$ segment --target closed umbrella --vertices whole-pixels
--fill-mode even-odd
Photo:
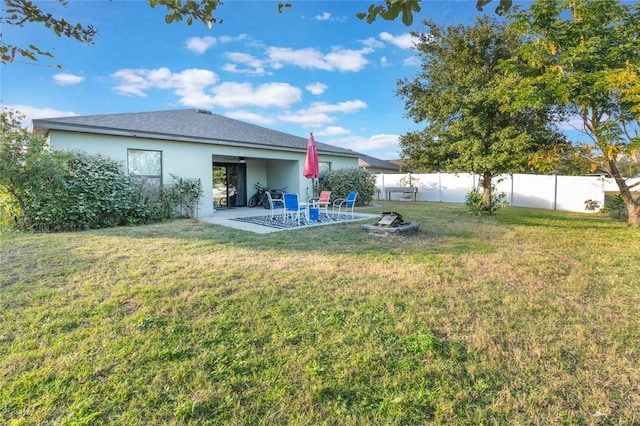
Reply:
[[[306,159],[303,174],[306,178],[312,179],[312,187],[314,187],[313,183],[313,179],[317,179],[319,176],[319,163],[317,149],[315,141],[311,131],[308,141]],[[315,193],[313,195],[315,198]]]

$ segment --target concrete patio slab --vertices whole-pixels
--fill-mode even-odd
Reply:
[[[219,209],[213,212],[213,216],[197,218],[203,222],[261,234],[265,234],[282,231],[298,229],[309,227],[330,225],[330,223],[315,223],[298,227],[282,229],[245,222],[233,220],[240,217],[246,217],[270,214],[269,210],[259,207],[254,208],[242,207],[229,209]],[[358,219],[350,220],[342,220],[335,223],[342,223],[352,221],[362,221],[363,217],[367,219],[380,217],[378,215],[357,213]]]

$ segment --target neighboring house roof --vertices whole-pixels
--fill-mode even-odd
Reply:
[[[407,161],[406,159],[393,159],[388,161],[398,165],[400,168],[406,170],[404,171],[414,172],[415,170],[408,166]]]
[[[396,172],[400,170],[400,166],[391,162],[383,160],[373,157],[362,154],[359,154],[359,168],[382,170],[387,170]]]
[[[244,147],[254,147],[306,152],[308,139],[258,126],[198,109],[186,109],[150,112],[109,114],[40,119],[33,119],[34,133],[46,135],[51,130],[78,132],[97,134],[136,137]],[[318,153],[354,157],[358,158],[359,154],[351,150],[317,142]]]

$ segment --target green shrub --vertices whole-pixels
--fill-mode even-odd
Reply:
[[[600,210],[600,202],[596,200],[590,199],[584,201],[586,211],[595,211]]]
[[[169,185],[162,186],[154,185],[143,179],[132,179],[130,184],[132,188],[131,195],[132,210],[128,213],[128,224],[143,224],[157,222],[173,218],[184,217],[195,217],[197,206],[203,194],[202,185],[200,179],[182,178],[171,174],[172,181]]]
[[[358,191],[358,196],[355,204],[360,206],[369,204],[374,197],[376,177],[370,173],[364,170],[356,168],[349,168],[328,172],[323,178],[321,182],[321,190],[327,190],[332,191],[331,199],[346,198],[351,191]]]
[[[610,197],[606,197],[604,206],[602,212],[606,214],[615,219],[625,221],[628,219],[628,212],[625,204],[620,194]]]
[[[171,174],[172,182],[169,188],[171,201],[173,206],[173,215],[179,217],[188,217],[192,218],[196,216],[196,212],[199,201],[203,194],[202,184],[200,179],[188,178],[181,178]]]
[[[198,179],[184,179],[172,175],[172,183],[164,187],[150,185],[143,181],[126,176],[121,164],[107,157],[79,152],[50,151],[42,138],[26,137],[14,144],[4,140],[0,157],[2,171],[0,175],[0,226],[4,229],[16,229],[43,232],[54,232],[151,223],[178,217],[193,217],[202,193],[202,185]]]
[[[491,208],[483,204],[483,195],[479,188],[475,187],[467,193],[465,197],[466,211],[471,214],[476,215],[490,214],[508,205],[509,204],[505,201],[506,195],[504,192],[498,193],[495,188],[495,186],[492,186],[491,195]]]

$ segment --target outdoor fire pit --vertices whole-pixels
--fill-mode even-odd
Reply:
[[[374,224],[366,224],[362,225],[362,229],[369,233],[386,236],[389,235],[411,235],[417,233],[420,224],[416,222],[404,222],[402,215],[396,212],[391,211],[389,212],[382,212],[380,220]]]

